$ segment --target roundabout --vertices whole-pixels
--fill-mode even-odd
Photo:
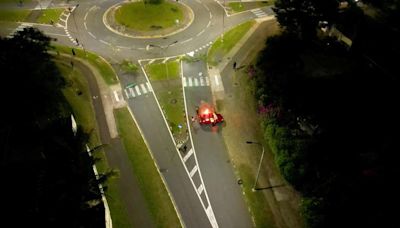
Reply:
[[[165,1],[165,2],[158,4],[145,4],[142,2],[125,2],[116,4],[107,10],[104,14],[103,21],[107,28],[113,32],[127,37],[136,38],[159,38],[175,34],[184,30],[193,22],[194,16],[192,9],[185,4],[180,2]]]

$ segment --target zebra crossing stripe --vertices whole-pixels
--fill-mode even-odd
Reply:
[[[203,77],[200,77],[200,85],[203,86],[204,86],[204,81]]]
[[[196,78],[194,78],[194,85],[197,86],[199,85],[198,79]]]
[[[198,168],[197,164],[196,166],[194,166],[192,170],[190,172],[190,177],[193,177],[196,172],[197,172]]]
[[[151,86],[149,82],[146,82],[147,87],[149,92],[152,92],[152,90]]]
[[[183,77],[183,87],[186,87],[187,85],[187,81],[186,83],[187,78],[185,77]]]
[[[206,81],[206,85],[209,86],[210,84],[209,77],[207,76],[205,77]]]
[[[144,94],[148,93],[147,92],[147,90],[144,84],[140,84],[141,87]]]
[[[127,89],[124,90],[127,98],[129,99],[130,97]]]
[[[132,97],[135,97],[136,96],[133,89],[131,88],[129,88],[129,90],[131,94]]]
[[[118,94],[116,90],[113,91],[116,101],[119,102],[120,100]]]
[[[189,82],[188,80],[189,84],[189,87],[192,87],[193,86],[192,82],[192,78],[190,77],[188,78]]]
[[[139,97],[141,94],[139,87],[140,86],[135,86],[136,93],[137,93]]]

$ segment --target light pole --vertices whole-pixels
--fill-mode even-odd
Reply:
[[[252,190],[253,192],[256,191],[256,186],[258,179],[261,167],[262,162],[264,155],[264,151],[265,153],[264,147],[261,143],[257,142],[250,141],[246,141],[247,144],[256,144],[261,146],[262,148],[262,153],[259,164],[257,173],[256,177]]]
[[[146,46],[146,50],[149,50],[150,47],[157,47],[161,49],[163,52],[165,56],[166,54],[166,49],[170,46],[178,42],[179,41],[175,41],[165,46],[161,46],[153,44],[149,44]],[[167,61],[165,61],[165,65],[167,77],[167,82],[169,85],[169,73],[167,65]]]

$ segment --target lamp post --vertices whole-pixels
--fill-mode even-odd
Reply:
[[[261,146],[262,148],[262,153],[259,164],[257,173],[256,177],[252,190],[253,192],[256,191],[256,185],[258,180],[261,167],[262,162],[264,155],[264,151],[265,153],[264,147],[261,143],[257,142],[250,141],[246,141],[247,144],[256,144]]]
[[[165,56],[166,52],[166,49],[170,46],[178,42],[179,41],[175,41],[165,46],[161,46],[153,44],[149,44],[146,46],[146,50],[149,50],[150,47],[157,47],[161,49],[163,52]],[[169,84],[169,73],[167,65],[167,61],[165,61],[165,64],[167,76],[167,81]]]

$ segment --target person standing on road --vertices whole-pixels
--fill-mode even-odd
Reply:
[[[233,69],[236,70],[237,62],[236,64],[236,60],[233,64]]]

